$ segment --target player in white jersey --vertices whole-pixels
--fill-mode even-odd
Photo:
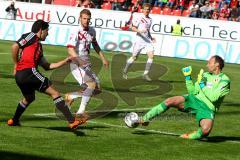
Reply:
[[[82,90],[76,92],[68,93],[65,96],[66,101],[70,106],[74,99],[75,99],[79,97],[82,97],[81,103],[79,108],[76,114],[81,118],[82,116],[82,123],[85,123],[88,117],[86,113],[85,114],[85,109],[94,91],[98,90],[98,94],[100,90],[100,87],[99,80],[95,73],[91,70],[91,66],[89,54],[90,50],[91,43],[94,49],[100,57],[105,67],[108,68],[109,63],[108,61],[104,56],[96,40],[96,33],[94,28],[90,26],[89,25],[91,17],[91,12],[87,9],[83,9],[80,13],[80,17],[79,19],[80,25],[77,31],[73,32],[70,36],[70,38],[67,44],[68,52],[70,56],[76,57],[77,61],[74,62],[70,64],[71,71],[74,77],[83,88]]]
[[[143,49],[144,49],[148,56],[148,59],[146,64],[145,69],[143,76],[143,78],[147,80],[147,81],[151,81],[151,79],[148,75],[150,69],[153,61],[154,51],[153,43],[155,43],[155,39],[151,36],[150,29],[152,23],[152,19],[149,16],[150,11],[151,9],[151,5],[147,3],[146,2],[143,6],[143,15],[134,20],[133,19],[132,27],[132,31],[137,32],[136,37],[135,44],[134,42],[132,56],[128,59],[125,67],[123,71],[123,78],[126,79],[127,79],[127,75],[128,69],[131,65],[137,58],[137,57]]]

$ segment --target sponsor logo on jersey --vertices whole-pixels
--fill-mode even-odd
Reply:
[[[207,82],[206,85],[208,88],[212,88],[213,87],[213,83],[209,82]]]
[[[19,42],[21,46],[23,46],[28,42],[24,39],[23,39]]]

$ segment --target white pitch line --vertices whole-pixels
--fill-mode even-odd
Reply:
[[[120,109],[106,110],[99,110],[89,111],[89,113],[105,112],[122,112],[127,111],[131,112],[132,111],[137,111],[135,112],[140,111],[145,111],[150,109],[152,108],[132,108],[130,109]],[[34,116],[49,116],[47,117],[52,116],[56,115],[56,113],[40,113],[38,114],[34,114]]]
[[[152,108],[128,108],[124,109],[114,109],[111,111],[142,111],[149,110]]]
[[[180,134],[176,133],[162,131],[156,130],[152,130],[141,128],[131,128],[138,131],[145,131],[151,133],[156,133],[166,135],[176,136],[180,136]],[[102,122],[98,122],[91,120],[87,122],[89,123],[102,125],[118,128],[125,128],[126,130],[126,128],[130,129],[126,126],[118,125]],[[45,113],[43,114],[32,114],[35,116],[50,117],[56,116],[55,115],[55,113]],[[238,141],[230,140],[226,140],[223,142],[237,143],[239,144],[240,142]]]
[[[144,131],[150,133],[156,133],[165,135],[178,136],[178,138],[181,134],[174,133],[170,132],[161,131],[157,130],[151,130],[142,128],[129,128],[131,129],[137,130],[140,131]],[[98,124],[112,127],[119,128],[127,128],[129,129],[128,127],[120,125],[116,125],[103,122],[87,121],[90,123],[94,124]],[[238,141],[230,140],[226,140],[223,142],[237,143],[239,144],[240,142]]]
[[[52,117],[56,115],[56,113],[40,113],[38,114],[33,114],[34,116],[47,117]],[[56,118],[57,118],[57,117],[56,116]]]
[[[167,135],[180,136],[180,134],[168,132],[154,130],[150,130],[142,128],[129,128],[132,129],[140,131],[144,131],[152,133],[157,133]],[[103,122],[96,122],[92,120],[91,120],[89,121],[88,122],[88,123],[97,124],[108,126],[118,128],[128,128],[127,126],[117,125],[107,123]],[[44,113],[42,114],[32,114],[35,116],[47,117],[51,117],[55,116],[55,113]]]
[[[144,131],[152,133],[157,133],[167,135],[180,136],[180,134],[168,132],[160,131],[156,130],[152,130],[141,128],[129,128],[132,129],[140,131]],[[87,121],[90,123],[103,125],[117,128],[128,128],[128,127],[120,125],[116,125],[103,122],[97,122],[90,120],[92,121]]]

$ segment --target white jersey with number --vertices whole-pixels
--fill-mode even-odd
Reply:
[[[89,27],[86,31],[82,26],[79,26],[79,28],[73,32],[71,34],[68,42],[67,43],[67,47],[70,48],[74,48],[76,52],[82,60],[89,62],[89,56],[91,43],[94,41],[96,41],[96,32],[94,28],[93,27]]]
[[[89,81],[95,81],[99,84],[99,80],[96,75],[91,69],[90,59],[89,55],[90,51],[90,46],[92,43],[92,42],[96,41],[96,32],[94,28],[93,27],[89,27],[86,31],[81,25],[78,29],[71,33],[69,40],[67,43],[67,47],[70,48],[74,48],[77,54],[79,55],[80,59],[86,62],[86,65],[84,65],[80,67],[74,63],[71,63],[70,65],[71,71],[75,79],[81,84],[85,83]]]
[[[150,32],[150,28],[152,23],[152,19],[149,17],[144,16],[146,15],[141,15],[143,16],[136,17],[133,21],[132,25],[136,27],[137,27],[137,29],[141,31],[141,30],[145,30],[148,32],[142,33],[137,33],[136,36],[136,42],[139,43],[151,43],[152,41],[151,35]]]

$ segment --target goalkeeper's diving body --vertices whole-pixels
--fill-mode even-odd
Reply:
[[[219,56],[215,55],[210,58],[207,65],[208,71],[209,72],[205,72],[201,69],[198,75],[196,83],[193,83],[191,76],[192,68],[191,66],[183,68],[182,71],[185,77],[186,85],[188,91],[188,95],[170,97],[161,103],[154,107],[149,111],[137,122],[143,125],[148,125],[151,120],[160,114],[172,107],[176,108],[181,111],[188,112],[192,113],[196,115],[196,119],[200,127],[195,131],[191,133],[186,133],[181,135],[180,138],[193,139],[200,139],[204,137],[208,136],[211,131],[213,126],[215,113],[217,112],[224,98],[230,91],[230,80],[226,74],[222,73],[222,70],[224,66],[224,60]]]

